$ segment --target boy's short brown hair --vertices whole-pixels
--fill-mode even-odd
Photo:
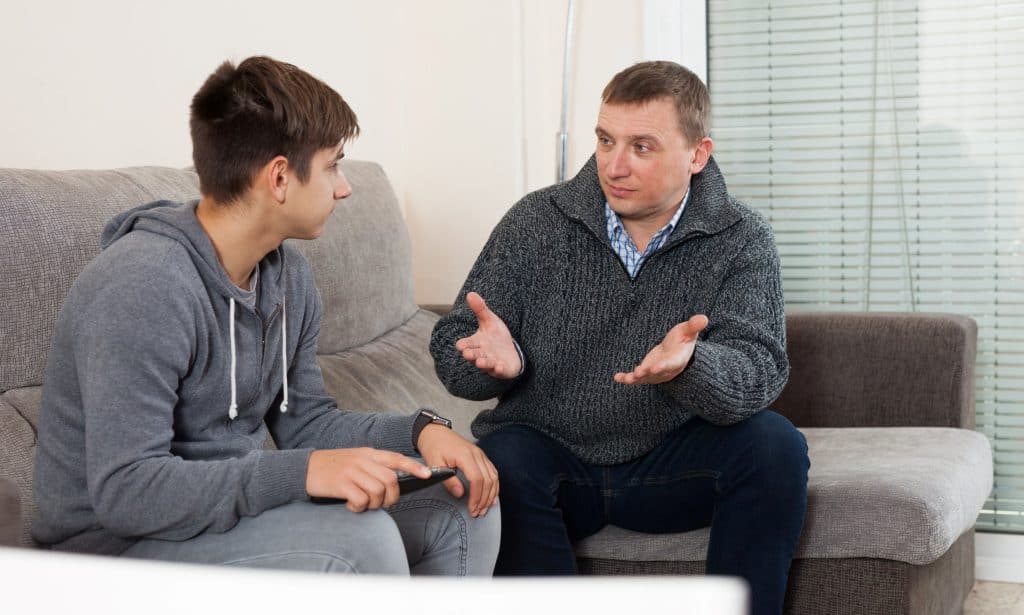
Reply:
[[[697,75],[685,67],[670,61],[650,61],[632,65],[615,75],[602,91],[602,102],[609,104],[639,104],[660,98],[670,98],[677,108],[680,126],[688,142],[692,144],[709,135],[711,103],[707,88]]]
[[[236,67],[230,62],[225,62],[209,76],[192,100],[190,120],[194,165],[199,176],[201,193],[223,204],[234,201],[248,190],[257,171],[277,155],[285,156],[302,183],[309,180],[311,160],[317,151],[336,146],[357,136],[359,131],[356,115],[338,93],[321,81],[293,65],[262,56],[247,58]]]

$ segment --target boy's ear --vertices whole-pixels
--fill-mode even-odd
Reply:
[[[263,184],[278,203],[283,203],[286,197],[289,179],[288,176],[288,160],[283,156],[277,156],[265,165],[261,171],[257,181]]]

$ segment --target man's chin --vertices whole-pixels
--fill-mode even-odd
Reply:
[[[612,211],[621,217],[628,217],[634,208],[632,203],[625,199],[620,198],[613,195],[606,195],[606,199]]]

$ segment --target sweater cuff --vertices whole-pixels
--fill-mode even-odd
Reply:
[[[722,366],[727,364],[731,350],[713,342],[698,341],[690,365],[674,379],[659,385],[682,407],[715,425],[729,425],[747,418],[742,411],[741,407],[742,392],[738,392],[734,399],[726,400],[723,395],[731,386],[718,378],[723,374]]]
[[[526,366],[525,361],[525,356],[520,346],[517,341],[513,339],[513,342],[521,363],[521,367],[519,371],[514,378],[519,378],[525,371]]]
[[[260,512],[291,502],[308,499],[306,484],[309,458],[314,449],[291,449],[276,451],[265,451],[258,460],[255,474],[259,500],[256,506]]]
[[[410,415],[400,415],[382,414],[377,419],[378,423],[374,427],[376,437],[374,447],[379,449],[397,452],[409,456],[415,456],[419,454],[412,446],[412,434],[415,422],[418,416],[418,411]]]

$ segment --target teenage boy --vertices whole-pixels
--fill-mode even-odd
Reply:
[[[58,319],[46,373],[35,470],[38,519],[33,528],[34,539],[54,549],[198,563],[360,573],[484,575],[492,573],[499,531],[496,472],[484,453],[427,411],[411,416],[341,412],[325,391],[316,355],[322,308],[309,263],[285,239],[319,237],[338,200],[352,193],[338,165],[346,143],[358,134],[357,117],[337,92],[297,67],[265,57],[252,57],[235,66],[225,62],[207,80],[191,102],[191,131],[201,199],[188,203],[154,202],[117,215],[104,229],[101,254],[85,268],[70,291]],[[456,466],[470,483],[468,499],[459,478],[400,498],[396,470],[429,477],[428,465]],[[345,504],[312,504],[311,497],[345,500]],[[268,430],[279,450],[263,450]]]

